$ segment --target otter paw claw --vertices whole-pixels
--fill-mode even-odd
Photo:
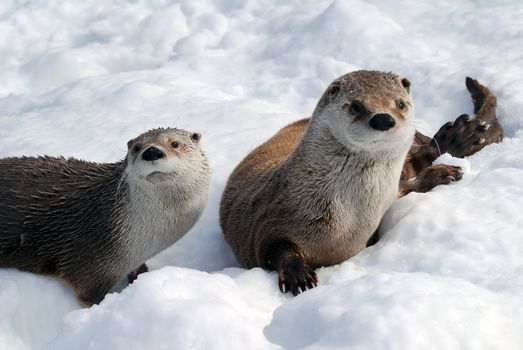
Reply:
[[[449,184],[453,182],[461,180],[463,176],[463,172],[460,167],[443,164],[438,164],[425,168],[419,175],[417,179],[420,185],[420,192],[426,192],[439,185]]]
[[[441,154],[448,153],[455,157],[463,158],[476,152],[483,147],[493,142],[486,142],[491,138],[491,125],[483,121],[476,118],[472,118],[465,113],[458,117],[454,123],[449,122],[443,125],[433,138],[433,142],[438,146]]]
[[[148,268],[148,266],[144,263],[137,268],[132,271],[127,275],[128,281],[130,283],[134,282],[137,278],[139,274],[144,273],[149,271]]]
[[[312,268],[305,264],[291,264],[293,265],[286,266],[279,272],[278,277],[279,288],[281,292],[285,293],[289,291],[295,296],[309,289],[311,289],[317,286],[318,280],[317,275]]]

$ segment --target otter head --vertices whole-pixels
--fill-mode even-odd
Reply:
[[[201,135],[174,128],[158,128],[146,132],[128,142],[127,165],[126,171],[127,175],[148,181],[159,181],[176,179],[183,182],[183,178],[192,176],[197,177],[203,172],[207,172],[207,162],[204,154],[200,147],[200,143]]]
[[[391,73],[371,71],[355,71],[340,77],[332,82],[320,100],[312,118],[325,125],[330,133],[342,144],[349,148],[371,152],[380,151],[392,151],[396,149],[409,147],[412,142],[415,131],[413,123],[413,104],[411,92],[411,84],[409,80]]]

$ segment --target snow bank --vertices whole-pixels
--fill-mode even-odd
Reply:
[[[200,132],[214,171],[209,204],[200,221],[181,241],[149,261],[150,271],[119,293],[112,293],[98,306],[82,310],[67,287],[54,279],[3,269],[0,273],[0,349],[137,349],[210,348],[227,349],[316,348],[395,349],[523,349],[523,216],[523,122],[522,5],[517,1],[491,2],[418,1],[388,2],[354,0],[289,2],[265,1],[93,1],[3,1],[0,5],[0,77],[0,156],[31,154],[68,155],[98,161],[114,161],[124,157],[127,141],[150,127],[175,126]],[[229,172],[249,151],[287,123],[310,114],[323,90],[335,77],[355,69],[389,70],[408,76],[413,84],[419,130],[429,134],[464,112],[472,113],[472,105],[463,81],[467,74],[489,86],[498,95],[498,112],[507,136],[502,144],[490,146],[463,161],[444,156],[440,161],[457,164],[466,169],[463,180],[425,194],[410,194],[395,203],[384,219],[381,242],[340,265],[319,269],[320,287],[294,298],[277,291],[276,275],[259,269],[241,270],[222,237],[218,223],[218,203]]]
[[[259,330],[270,321],[272,310],[280,304],[282,298],[272,287],[273,281],[271,276],[259,269],[245,272],[235,279],[229,276],[240,274],[236,270],[213,274],[182,268],[166,267],[153,273],[140,276],[133,288],[127,288],[120,294],[114,294],[107,296],[102,305],[93,307],[86,312],[82,310],[71,313],[65,317],[63,336],[48,344],[45,349],[120,349],[138,348],[171,349],[175,348],[184,349],[197,348],[204,349],[261,348],[272,346]]]
[[[457,279],[439,278],[423,273],[385,273],[366,272],[364,276],[338,284],[323,286],[313,291],[305,298],[297,298],[283,305],[275,311],[273,321],[265,330],[268,339],[288,349],[300,349],[305,347],[331,349],[345,349],[349,348],[364,349],[455,349],[474,348],[497,349],[517,349],[523,340],[521,332],[522,314],[516,299],[498,295]]]

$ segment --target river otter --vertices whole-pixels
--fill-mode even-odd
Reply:
[[[0,267],[7,268],[11,267],[32,272],[57,276],[70,284],[84,306],[99,303],[110,290],[129,272],[129,280],[135,279],[138,273],[148,271],[144,261],[174,243],[192,227],[202,212],[206,203],[209,184],[209,169],[207,160],[199,145],[200,135],[178,129],[168,128],[151,130],[129,141],[127,156],[120,162],[103,164],[59,157],[15,157],[0,159]]]
[[[316,285],[317,279],[314,268],[338,263],[351,257],[366,247],[376,231],[383,215],[397,196],[413,191],[427,191],[437,185],[459,180],[462,174],[460,168],[442,164],[432,165],[432,161],[437,158],[438,142],[449,150],[459,151],[459,136],[477,125],[463,117],[456,123],[442,127],[437,136],[441,140],[433,140],[415,131],[413,120],[413,105],[410,80],[390,73],[370,71],[356,71],[343,76],[331,83],[319,101],[310,120],[304,119],[287,126],[248,155],[235,169],[228,180],[220,206],[220,223],[225,237],[241,265],[248,268],[258,266],[278,272],[279,285],[282,292],[290,291],[295,295]],[[479,135],[486,130],[477,130],[473,144],[477,144]],[[407,158],[412,164],[404,164]]]

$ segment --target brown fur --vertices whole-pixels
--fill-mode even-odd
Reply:
[[[472,118],[464,113],[453,122],[448,122],[442,126],[432,139],[416,131],[415,140],[407,156],[401,178],[399,195],[403,196],[412,191],[425,192],[431,189],[436,183],[445,184],[462,177],[459,168],[443,164],[431,165],[441,154],[448,153],[455,157],[461,158],[474,154],[489,144],[501,142],[503,138],[503,129],[496,116],[496,96],[486,87],[480,84],[477,80],[467,77],[466,86],[472,98],[476,115]]]
[[[405,113],[411,113],[410,82],[390,73],[358,71],[339,78],[330,85],[318,103],[311,120],[301,120],[284,128],[244,159],[233,172],[224,191],[220,208],[220,221],[225,237],[242,265],[246,267],[258,266],[278,270],[282,289],[290,290],[294,293],[314,285],[317,278],[312,269],[319,266],[335,264],[352,256],[365,247],[369,238],[376,229],[383,214],[397,193],[400,174],[405,157],[412,142],[414,131]],[[344,145],[343,133],[338,135],[337,125],[359,131],[358,127],[363,130],[363,135],[356,135],[366,145],[368,135],[367,121],[379,111],[393,115],[396,122],[391,135],[403,135],[408,130],[403,139],[395,136],[397,146],[391,150],[388,145],[376,146],[371,143],[370,148],[381,147],[379,151],[368,151],[361,148],[354,149]],[[344,202],[354,200],[351,191],[357,191],[363,202],[358,206],[348,208]],[[375,179],[381,183],[378,187],[370,185]],[[374,131],[374,137],[385,135]],[[351,114],[352,120],[342,117]],[[325,117],[334,114],[338,117]]]
[[[280,289],[297,294],[316,285],[317,277],[313,269],[319,266],[336,264],[354,255],[364,248],[377,228],[376,220],[369,222],[365,216],[377,215],[378,211],[372,214],[358,207],[350,208],[348,216],[339,218],[337,198],[326,190],[325,183],[334,181],[331,168],[342,165],[342,173],[345,167],[360,169],[360,175],[349,180],[356,183],[366,177],[381,176],[377,169],[388,163],[386,156],[377,162],[345,147],[331,138],[327,137],[311,145],[307,141],[315,129],[321,128],[320,123],[313,124],[315,119],[340,91],[349,92],[347,101],[361,100],[373,110],[363,112],[354,119],[354,123],[364,120],[375,111],[387,110],[393,115],[401,128],[406,115],[393,104],[400,98],[411,104],[398,85],[410,92],[410,82],[404,78],[399,85],[397,76],[381,73],[360,71],[351,73],[334,81],[320,99],[311,120],[303,119],[283,128],[267,141],[253,151],[238,165],[229,178],[220,206],[220,221],[225,238],[232,248],[240,264],[245,267],[259,266],[278,271]],[[416,132],[415,141],[408,156],[390,161],[405,163],[400,188],[396,187],[398,195],[403,195],[411,191],[427,191],[439,184],[444,184],[461,178],[460,168],[444,165],[431,165],[437,156],[431,144],[431,138]],[[344,220],[359,222],[353,232],[338,231]],[[370,197],[376,196],[372,191],[382,189],[367,189]],[[310,157],[317,152],[321,157]],[[396,184],[400,182],[399,172]]]

